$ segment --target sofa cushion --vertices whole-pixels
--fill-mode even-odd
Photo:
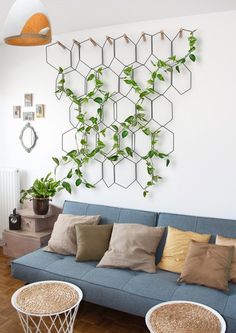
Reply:
[[[86,215],[99,215],[102,217],[101,224],[124,223],[128,223],[143,224],[151,226],[156,226],[157,224],[158,213],[139,210],[134,209],[120,208],[101,205],[90,204],[86,203],[80,203],[72,201],[65,201],[63,209],[63,214]]]
[[[76,224],[75,227],[76,232],[77,244],[76,261],[97,261],[101,259],[108,248],[113,226],[112,224],[108,225],[88,225]]]
[[[100,215],[94,216],[82,216],[67,214],[60,214],[56,222],[55,222],[51,237],[49,241],[48,245],[44,250],[46,251],[59,253],[65,255],[75,255],[76,253],[77,245],[76,238],[75,225],[79,223],[84,224],[95,225],[99,223],[100,219]]]
[[[180,278],[177,280],[180,282],[184,282],[190,284],[195,284],[204,285],[208,287],[223,290],[228,290],[228,282],[229,278],[232,259],[234,251],[234,246],[223,246],[219,245],[202,243],[193,241],[191,241],[189,247],[188,252],[183,268]]]
[[[159,270],[153,274],[128,270],[96,268],[97,262],[76,262],[72,256],[64,256],[53,253],[45,252],[41,249],[36,251],[13,261],[12,266],[12,273],[15,278],[28,282],[34,282],[48,279],[68,281],[77,285],[83,290],[85,300],[106,306],[110,306],[117,309],[144,316],[150,307],[165,301],[172,300],[187,300],[201,303],[210,306],[223,315],[232,320],[231,327],[236,327],[236,285],[229,283],[229,292],[225,293],[218,290],[196,285],[183,285],[179,286],[176,282],[178,275],[174,273]],[[230,333],[234,333],[235,331],[228,330]]]
[[[235,248],[233,257],[232,262],[231,268],[230,279],[233,283],[236,283],[236,238],[222,237],[224,236],[217,235],[216,240],[216,244],[221,245],[230,246],[234,246],[234,248]]]
[[[156,272],[155,257],[156,250],[164,231],[164,228],[152,227],[136,224],[126,224],[124,225],[115,223],[113,227],[109,248],[105,253],[103,257],[97,266],[98,267],[103,267],[110,268],[108,267],[121,268],[129,268],[133,270],[139,270],[151,273]]]
[[[185,231],[171,227],[168,227],[168,232],[166,242],[161,260],[158,266],[161,269],[177,273],[181,273],[183,268],[185,259],[187,255],[189,245],[191,240],[195,240],[199,242],[208,242],[211,236],[210,234],[201,234],[190,231]]]

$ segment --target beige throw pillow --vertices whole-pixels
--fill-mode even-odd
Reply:
[[[100,220],[100,216],[82,216],[66,214],[60,214],[56,222],[55,222],[51,237],[49,241],[48,246],[44,249],[45,251],[54,252],[65,255],[75,255],[77,248],[76,236],[75,225],[79,223],[80,224],[84,224],[97,225]]]
[[[191,241],[190,243],[188,252],[180,278],[177,280],[180,282],[184,282],[190,284],[194,284],[203,285],[211,288],[215,288],[221,290],[228,290],[228,282],[230,271],[234,248],[233,246],[224,246],[212,244],[195,242],[196,241]]]
[[[216,243],[217,245],[230,246],[234,246],[234,248],[235,248],[233,257],[232,262],[230,277],[230,280],[234,283],[236,283],[236,238],[231,238],[225,237],[218,235],[217,235],[216,239]]]
[[[109,248],[104,255],[97,267],[116,268],[128,268],[137,271],[139,270],[151,273],[156,272],[155,257],[156,250],[164,231],[164,228],[152,227],[139,224],[129,224],[115,223],[113,227]]]
[[[111,235],[113,226],[113,224],[101,225],[88,225],[77,224],[75,225],[77,241],[77,246],[76,261],[96,261],[100,260],[108,249]]]

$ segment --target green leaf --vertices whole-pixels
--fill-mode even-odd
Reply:
[[[101,75],[103,74],[103,67],[99,67],[97,70],[97,73]]]
[[[126,130],[125,129],[122,133],[122,138],[124,138],[128,136],[129,132]]]
[[[112,128],[116,131],[118,132],[118,126],[114,125],[112,125]]]
[[[67,96],[69,96],[73,95],[73,94],[72,90],[67,88],[66,91],[65,91]]]
[[[117,161],[119,157],[118,155],[114,155],[107,158],[111,161]]]
[[[80,178],[78,178],[75,183],[77,187],[81,185],[82,183],[82,179]]]
[[[87,183],[85,184],[86,188],[95,188],[95,186],[89,183]]]
[[[97,111],[98,114],[100,118],[101,119],[103,115],[103,109],[102,108],[98,108]]]
[[[125,75],[130,76],[132,75],[133,68],[131,67],[126,67],[123,72],[124,72]]]
[[[93,124],[97,124],[97,118],[96,117],[92,117],[89,119]]]
[[[52,159],[56,164],[58,167],[60,163],[58,158],[54,157],[52,157]]]
[[[147,90],[143,91],[140,95],[140,98],[142,98],[148,95],[149,95],[150,92]]]
[[[191,61],[195,62],[196,60],[196,56],[194,54],[190,54],[189,57],[191,60]]]
[[[66,189],[67,192],[71,194],[71,185],[67,182],[63,182],[62,185],[63,188]]]
[[[161,81],[165,81],[165,80],[162,74],[158,73],[157,76],[157,78]]]
[[[96,97],[94,100],[96,103],[101,104],[103,103],[103,99],[100,97]]]
[[[180,69],[179,66],[176,66],[175,69],[176,69],[178,73],[180,73]]]
[[[80,141],[81,145],[86,145],[87,143],[88,142],[84,139],[83,139]]]
[[[91,81],[95,78],[95,74],[90,74],[88,78],[87,77],[87,81]]]
[[[142,130],[144,134],[149,135],[151,134],[151,130],[149,128],[145,128]]]
[[[119,138],[117,134],[114,134],[113,136],[113,140],[116,142],[120,141],[119,140]]]
[[[105,137],[106,136],[106,132],[107,128],[104,128],[104,129],[100,131],[100,135],[101,134]]]
[[[176,55],[174,55],[170,57],[167,59],[174,61],[176,61]]]
[[[128,155],[129,156],[133,157],[133,151],[130,147],[126,147],[125,149]]]
[[[166,167],[168,167],[170,163],[170,160],[168,158],[166,161]]]
[[[147,196],[149,192],[145,190],[143,193],[143,197],[145,198]]]
[[[99,88],[103,86],[103,82],[101,80],[97,79],[95,80],[96,88]]]
[[[151,158],[153,158],[156,154],[157,153],[153,150],[151,150],[148,152],[148,156]]]
[[[65,70],[61,67],[59,67],[59,74],[62,74],[64,71]]]
[[[133,122],[134,118],[134,116],[130,116],[124,120],[126,121],[124,122],[128,122],[130,124]]]
[[[68,173],[67,176],[68,179],[72,178],[73,172],[72,168]]]
[[[98,139],[98,143],[99,149],[101,149],[107,146],[105,144],[103,141],[99,140]]]

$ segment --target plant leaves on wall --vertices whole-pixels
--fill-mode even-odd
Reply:
[[[158,161],[164,161],[167,167],[170,163],[170,153],[164,152],[159,148],[160,144],[160,136],[162,128],[157,122],[154,129],[149,118],[147,117],[147,113],[153,113],[153,109],[148,110],[145,101],[151,100],[161,95],[157,88],[167,80],[166,74],[170,74],[170,81],[174,72],[180,75],[183,67],[189,62],[196,62],[196,47],[197,39],[194,35],[194,31],[184,30],[188,35],[188,49],[185,56],[179,57],[173,54],[166,59],[157,59],[153,61],[148,80],[140,83],[135,78],[135,73],[136,69],[135,65],[124,66],[122,73],[120,77],[120,82],[128,87],[135,97],[135,112],[129,115],[122,121],[118,121],[116,117],[109,126],[105,125],[104,120],[107,111],[106,106],[112,101],[111,105],[116,103],[115,97],[120,92],[116,91],[108,91],[106,88],[106,66],[101,66],[92,70],[86,78],[86,81],[90,88],[85,94],[81,95],[76,94],[67,82],[65,69],[60,66],[57,82],[57,87],[56,94],[63,94],[76,106],[77,118],[76,134],[80,135],[80,140],[76,142],[77,148],[69,151],[59,158],[53,157],[55,164],[55,172],[59,167],[69,169],[62,181],[62,185],[70,194],[72,185],[79,186],[84,185],[88,188],[94,188],[95,184],[88,181],[85,174],[86,167],[90,160],[98,160],[109,161],[114,165],[114,169],[117,164],[126,159],[135,164],[141,161],[145,162],[148,179],[143,189],[143,197],[147,196],[150,188],[158,183],[162,178],[158,171]],[[136,132],[141,132],[150,139],[150,147],[145,155],[137,154],[133,140]],[[107,132],[109,131],[113,134],[108,137],[111,144],[111,149],[107,149]],[[95,146],[90,144],[89,138],[95,135],[96,142]],[[93,108],[94,113],[88,112],[88,108]],[[108,107],[110,113],[112,109]],[[137,172],[136,167],[133,172]],[[153,108],[152,102],[150,107]]]

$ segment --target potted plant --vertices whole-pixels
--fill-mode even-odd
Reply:
[[[26,190],[22,189],[21,194],[20,202],[22,203],[26,200],[32,200],[33,202],[33,209],[35,214],[38,215],[46,215],[48,211],[49,207],[49,203],[50,199],[56,195],[56,193],[63,189],[63,186],[61,186],[61,182],[60,180],[56,180],[52,177],[50,172],[46,177],[41,178],[34,181],[32,186],[28,189]]]

